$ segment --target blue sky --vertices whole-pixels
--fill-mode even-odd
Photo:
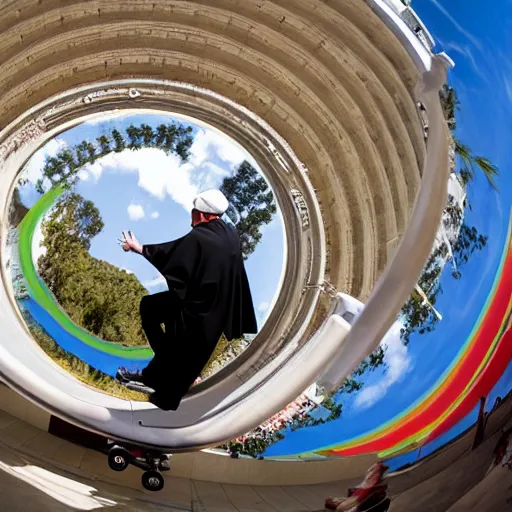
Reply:
[[[178,120],[194,127],[194,139],[189,163],[183,165],[175,155],[166,156],[162,151],[151,148],[108,155],[83,171],[75,190],[94,202],[102,216],[105,226],[102,232],[93,239],[90,252],[94,257],[105,260],[136,275],[144,286],[152,293],[167,289],[162,277],[146,260],[132,253],[124,253],[117,243],[122,230],[131,230],[142,243],[157,243],[179,238],[190,230],[190,212],[192,199],[198,192],[220,186],[224,177],[229,176],[245,158],[256,165],[249,154],[238,144],[214,129],[183,120]],[[280,280],[283,261],[283,224],[279,213],[270,224],[264,227],[262,241],[246,263],[255,307],[260,325],[266,316]],[[32,184],[40,175],[40,170],[46,155],[52,155],[66,146],[72,146],[84,140],[93,140],[106,131],[116,128],[121,131],[130,125],[170,123],[174,119],[166,115],[134,114],[108,120],[100,119],[83,124],[60,135],[49,143],[29,162],[27,173]],[[39,197],[31,184],[22,188],[22,200],[29,206]]]
[[[500,168],[501,174],[496,181],[500,191],[497,195],[479,174],[467,190],[473,210],[466,212],[466,222],[490,238],[484,250],[474,254],[468,264],[461,268],[463,276],[458,282],[452,278],[450,264],[446,268],[442,280],[443,294],[439,296],[436,307],[444,317],[432,333],[422,335],[414,334],[406,351],[394,365],[394,379],[389,379],[389,370],[379,370],[365,377],[365,387],[361,393],[340,397],[344,405],[343,413],[340,419],[321,426],[289,433],[286,438],[269,449],[267,455],[282,455],[310,450],[344,440],[372,429],[393,417],[411,404],[431,387],[454,358],[470,332],[491,288],[507,232],[512,193],[512,181],[510,174],[512,159],[512,145],[509,140],[512,126],[512,56],[512,2],[503,0],[486,4],[476,0],[414,0],[412,5],[439,44],[435,51],[445,50],[456,62],[456,67],[449,73],[449,81],[457,90],[462,105],[457,117],[457,136],[472,149],[475,154],[488,157]],[[425,454],[457,435],[476,419],[476,410],[471,415],[441,438],[421,451]],[[512,364],[489,397],[488,406],[492,406],[496,396],[506,394],[512,386]],[[359,399],[362,393],[368,394],[368,387],[379,392],[375,401]],[[400,458],[400,464],[415,457],[414,453]]]

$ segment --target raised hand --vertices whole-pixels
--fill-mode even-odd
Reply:
[[[124,240],[120,240],[121,246],[125,252],[132,251],[142,255],[142,245],[138,241],[131,231],[125,232],[123,231],[122,233]]]

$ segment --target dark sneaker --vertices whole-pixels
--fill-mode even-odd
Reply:
[[[122,382],[134,382],[144,384],[143,376],[141,371],[131,371],[126,368],[122,367],[117,370],[116,378]]]
[[[176,411],[179,406],[179,401],[177,404],[175,400],[172,401],[161,397],[160,393],[154,392],[150,396],[148,401],[160,409],[166,411]]]

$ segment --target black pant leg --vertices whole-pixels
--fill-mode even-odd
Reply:
[[[173,313],[169,292],[162,292],[156,294],[144,296],[141,301],[140,306],[141,323],[147,338],[150,346],[155,354],[161,352],[169,342],[169,338],[162,328],[162,324],[167,326],[173,323],[168,320],[172,319]]]

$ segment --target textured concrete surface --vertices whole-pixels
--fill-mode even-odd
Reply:
[[[83,475],[74,474],[29,456],[21,454],[8,447],[2,442],[0,446],[0,500],[2,510],[10,512],[25,512],[29,511],[48,512],[61,512],[73,510],[92,510],[96,509],[121,510],[129,512],[162,511],[175,512],[190,509],[190,501],[187,507],[174,507],[166,501],[154,496],[146,496],[144,492],[93,480]]]
[[[279,512],[283,511],[298,512],[323,510],[324,499],[328,496],[345,495],[347,488],[358,483],[361,478],[344,478],[329,483],[313,485],[241,485],[178,477],[166,474],[166,485],[161,493],[152,493],[142,490],[140,483],[141,470],[131,467],[121,474],[109,471],[104,454],[82,448],[43,432],[4,412],[0,412],[0,499],[10,506],[4,510],[38,510],[42,512],[68,510],[90,510],[103,507],[130,511],[161,510],[193,510],[197,512]],[[470,450],[475,435],[474,428],[452,444],[413,467],[391,475],[388,480],[393,512],[435,512],[471,510],[482,512],[510,510],[512,472],[498,467],[489,472],[494,447],[501,434],[500,430],[512,417],[512,403],[505,403],[489,417],[486,432],[486,440],[475,450]],[[284,473],[291,463],[281,463]],[[21,436],[12,436],[15,431],[23,432]],[[258,461],[253,461],[253,468],[258,468]],[[239,461],[229,459],[235,467]],[[343,477],[333,472],[332,478]]]
[[[291,146],[308,169],[323,210],[329,250],[328,277],[337,288],[365,300],[386,263],[390,248],[405,230],[418,187],[426,147],[412,91],[418,74],[404,48],[368,5],[359,0],[330,1],[310,0],[253,0],[143,1],[129,0],[97,1],[19,0],[0,4],[0,129],[40,101],[74,86],[118,78],[163,78],[193,83],[221,94],[252,110],[271,125]]]

